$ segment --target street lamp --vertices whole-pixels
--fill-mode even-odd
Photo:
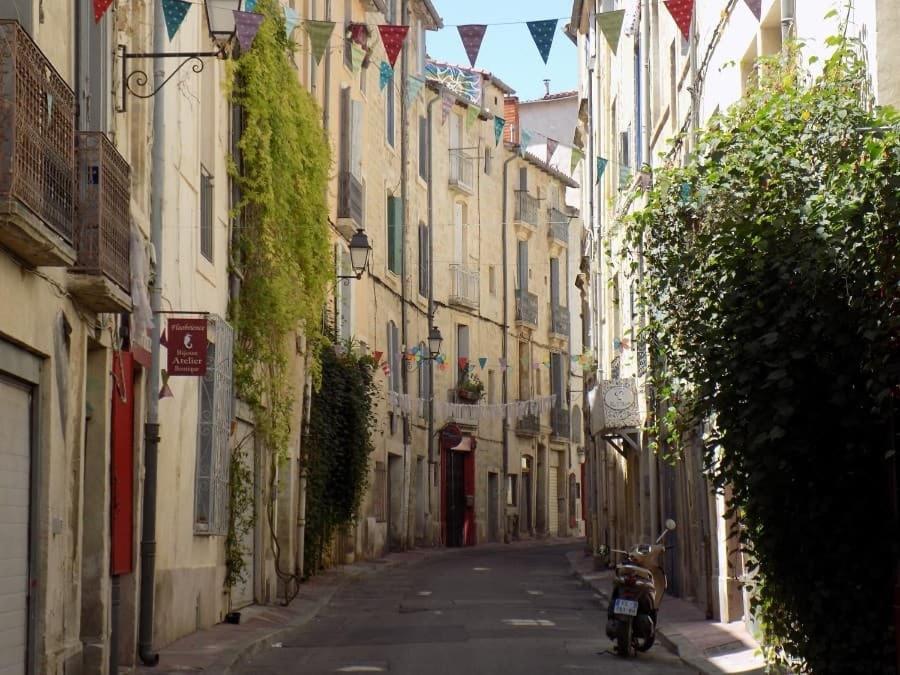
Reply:
[[[363,229],[358,229],[351,239],[349,245],[351,267],[353,271],[353,275],[338,275],[337,279],[360,279],[367,266],[369,256],[372,249],[371,248],[368,238]]]
[[[230,41],[236,32],[236,23],[234,11],[239,11],[241,7],[241,0],[205,0],[208,28],[211,39],[221,48]]]
[[[436,359],[440,352],[443,339],[440,331],[437,326],[432,326],[428,338],[428,344],[430,356],[432,360]]]

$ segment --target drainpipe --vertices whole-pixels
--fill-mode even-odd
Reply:
[[[307,496],[307,469],[304,461],[304,457],[309,437],[311,410],[312,386],[311,376],[307,374],[305,380],[303,398],[303,422],[299,458],[299,479],[297,525],[297,540],[298,538],[295,572],[298,581],[304,577],[305,549],[306,500]],[[308,365],[308,358],[304,355],[304,362],[305,370]]]
[[[786,50],[790,41],[793,37],[795,21],[795,0],[781,0],[781,27],[782,49]]]
[[[508,165],[516,159],[515,152],[503,162],[502,227],[502,256],[503,310],[503,323],[502,346],[503,359],[507,366],[502,372],[502,401],[505,406],[508,402],[508,385],[509,351],[508,340],[509,328],[508,257],[508,229],[509,225],[508,212]],[[508,480],[509,466],[509,424],[508,415],[503,415],[502,442],[502,461],[504,486]],[[504,538],[506,543],[511,542],[511,535],[508,529],[507,519],[503,518]]]
[[[433,97],[427,105],[428,149],[427,209],[429,226],[428,247],[428,268],[429,272],[428,285],[428,333],[430,336],[434,323],[433,271],[434,267],[434,220],[433,216],[434,208],[433,172],[434,168],[433,151],[433,106],[440,99]],[[429,509],[434,503],[434,495],[432,491],[437,478],[440,474],[440,461],[435,459],[435,433],[434,406],[434,362],[429,359],[426,364],[429,371],[427,396],[428,400],[428,453],[429,463],[434,469],[434,480],[429,480]],[[433,513],[440,513],[439,503]]]
[[[400,102],[401,116],[401,198],[402,205],[401,240],[401,349],[408,349],[407,282],[406,248],[408,213],[409,209],[408,200],[408,161],[409,141],[407,91],[407,82],[409,69],[407,48],[401,51],[401,98]],[[401,536],[401,547],[406,548],[408,544],[409,524],[409,501],[410,429],[409,416],[404,412],[402,416],[403,456],[403,472],[400,515],[402,523]],[[405,363],[405,358],[401,358],[401,381],[403,394],[408,394],[408,370]],[[409,26],[409,0],[402,0],[401,9],[401,24]]]
[[[323,115],[323,127],[327,137],[329,133],[330,113],[330,103],[331,63],[332,57],[331,50],[326,48],[323,78],[323,101],[322,105]],[[325,21],[332,21],[332,2],[325,2]]]
[[[152,650],[154,613],[157,498],[157,468],[159,443],[160,334],[163,261],[163,241],[162,224],[163,212],[165,130],[164,122],[165,92],[161,88],[164,83],[165,65],[162,57],[155,57],[153,65],[155,86],[157,93],[153,100],[153,138],[151,154],[151,201],[150,208],[151,240],[156,258],[150,288],[150,301],[153,318],[151,337],[151,364],[147,386],[147,415],[144,429],[145,443],[145,472],[143,492],[141,547],[140,606],[138,636],[138,656],[145,665],[156,666],[160,655]],[[162,11],[157,7],[155,12],[153,38],[154,52],[160,54],[166,51],[165,28]]]

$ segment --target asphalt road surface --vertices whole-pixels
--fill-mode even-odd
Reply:
[[[427,675],[483,674],[536,675],[579,673],[694,673],[660,645],[633,659],[624,660],[612,653],[612,645],[604,633],[605,611],[591,591],[582,587],[573,577],[565,553],[574,549],[573,544],[561,545],[463,550],[441,555],[410,566],[389,569],[353,582],[340,591],[315,619],[285,637],[279,646],[270,647],[245,662],[237,672],[247,675],[278,675],[358,672]]]

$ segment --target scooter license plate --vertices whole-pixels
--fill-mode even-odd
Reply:
[[[616,599],[614,606],[614,614],[632,616],[636,616],[638,612],[638,602],[632,600],[622,599]]]

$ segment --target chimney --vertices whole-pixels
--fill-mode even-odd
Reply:
[[[506,123],[504,133],[504,140],[513,144],[519,144],[519,99],[515,96],[509,96],[504,98],[504,118]]]
[[[550,79],[544,79],[543,82],[545,86],[545,98],[548,98],[550,95]]]

